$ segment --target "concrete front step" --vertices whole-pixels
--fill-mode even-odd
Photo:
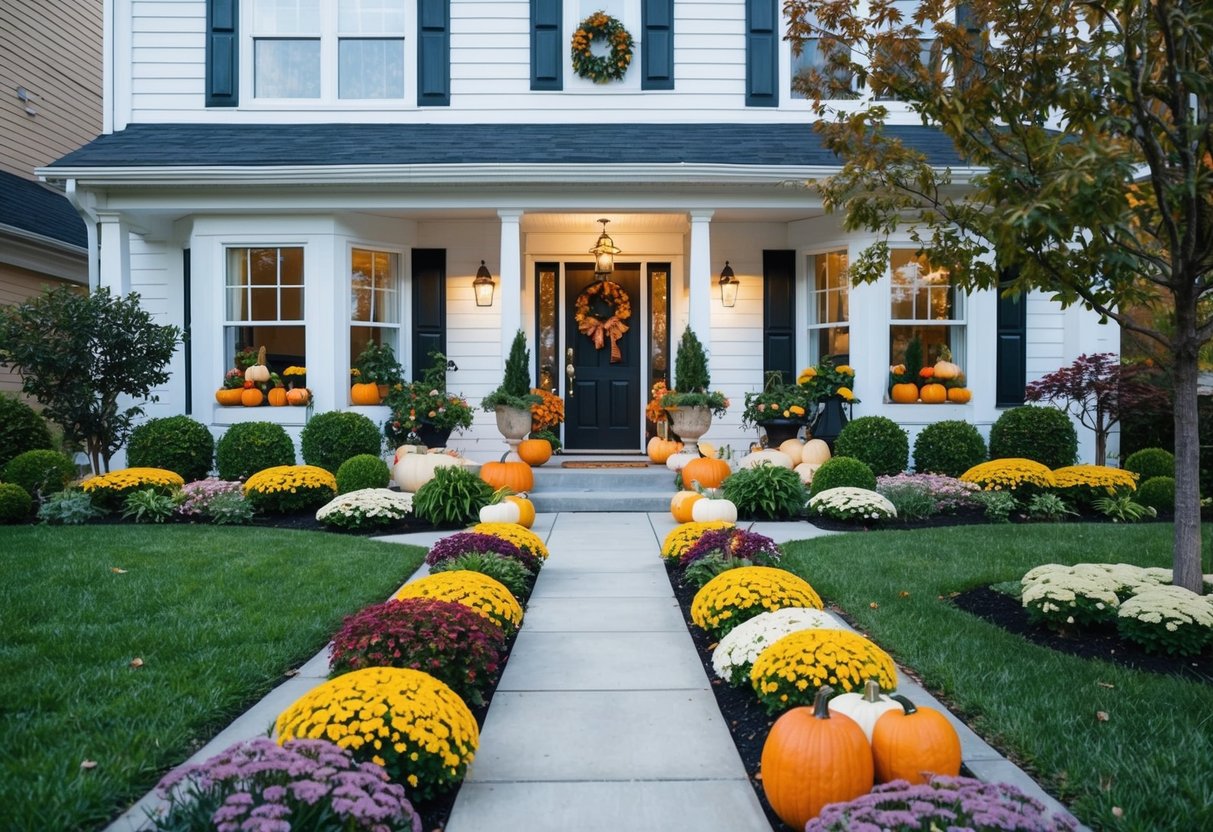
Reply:
[[[668,511],[670,498],[674,492],[674,474],[663,466],[651,465],[644,468],[561,468],[557,459],[534,470],[535,486],[529,495],[538,512],[657,512]]]

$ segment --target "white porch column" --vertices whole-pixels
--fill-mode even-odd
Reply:
[[[711,321],[710,308],[712,284],[710,233],[710,222],[714,214],[714,210],[692,210],[690,214],[690,254],[688,266],[687,296],[688,300],[688,325],[703,344],[705,351],[710,351],[710,327]]]
[[[515,334],[521,328],[522,316],[521,267],[521,238],[520,219],[523,213],[522,209],[505,209],[497,211],[501,221],[500,240],[500,284],[498,294],[500,298],[500,334],[503,361],[508,353]]]
[[[130,270],[130,248],[129,239],[130,229],[127,222],[117,212],[98,212],[98,218],[100,229],[98,287],[108,287],[114,296],[124,296],[131,291]]]

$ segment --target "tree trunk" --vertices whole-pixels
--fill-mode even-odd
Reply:
[[[1180,349],[1175,351],[1174,379],[1175,389],[1174,412],[1175,442],[1175,503],[1173,583],[1200,594],[1203,588],[1202,577],[1199,479],[1199,457],[1200,453],[1197,396],[1198,361],[1195,350]]]

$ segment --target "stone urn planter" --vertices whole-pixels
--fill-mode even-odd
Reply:
[[[706,406],[693,406],[689,407],[667,407],[666,411],[670,416],[672,428],[682,440],[686,446],[692,447],[709,428],[712,420],[712,411]]]
[[[525,409],[516,408],[500,405],[495,408],[495,413],[498,429],[510,447],[505,459],[511,461],[521,461],[518,451],[518,445],[527,435],[530,431],[532,422],[532,415],[529,408]]]

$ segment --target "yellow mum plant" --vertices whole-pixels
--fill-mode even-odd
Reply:
[[[693,622],[719,639],[743,622],[762,613],[790,607],[822,609],[822,601],[810,584],[792,573],[779,568],[759,566],[751,566],[732,569],[719,574],[701,588],[692,601],[691,614]]]
[[[1073,489],[1079,492],[1087,492],[1082,496],[1111,496],[1136,490],[1138,475],[1133,472],[1123,469],[1094,465],[1073,465],[1052,470],[1055,486],[1059,489]]]
[[[317,466],[305,465],[290,465],[267,468],[249,477],[244,486],[244,494],[257,510],[272,513],[288,513],[307,510],[313,511],[324,505],[337,496],[337,485],[335,477],[331,472]]]
[[[549,553],[540,537],[528,529],[516,523],[480,523],[469,530],[474,533],[487,534],[507,541],[543,560],[548,559]]]
[[[794,632],[776,641],[760,653],[750,672],[751,685],[771,714],[792,706],[811,703],[820,687],[826,685],[845,692],[862,689],[868,679],[875,680],[885,692],[895,690],[897,683],[897,672],[892,658],[870,640],[848,630],[813,628]]]
[[[452,570],[433,574],[407,584],[393,597],[398,600],[416,597],[428,597],[463,604],[496,623],[509,635],[519,627],[523,618],[523,611],[517,600],[503,584],[484,574],[467,570]]]
[[[663,542],[661,549],[661,557],[666,560],[674,560],[678,559],[697,542],[707,532],[732,527],[736,524],[726,521],[711,521],[709,522],[690,522],[681,524],[668,533]]]
[[[473,715],[461,698],[446,684],[423,672],[410,669],[378,667],[354,671],[334,678],[308,692],[280,714],[274,727],[280,745],[291,739],[326,739],[351,752],[358,761],[368,761],[384,767],[391,779],[407,787],[411,798],[426,800],[459,784],[478,747],[478,728]]]
[[[974,466],[958,477],[961,481],[974,483],[987,491],[1015,491],[1025,486],[1043,489],[1054,487],[1054,479],[1052,471],[1046,466],[1033,460],[1022,458],[1001,458]]]
[[[89,478],[82,483],[81,487],[93,500],[98,505],[114,507],[119,504],[130,493],[151,488],[162,494],[170,494],[184,486],[184,480],[179,474],[165,469],[146,467],[135,467],[110,472],[106,474]]]

